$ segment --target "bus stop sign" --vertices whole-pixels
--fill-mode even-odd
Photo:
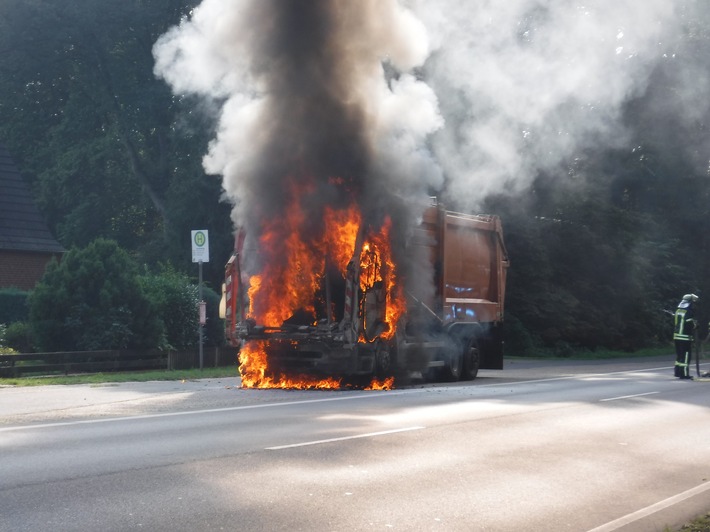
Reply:
[[[192,250],[192,263],[209,262],[209,249],[208,230],[191,230]]]

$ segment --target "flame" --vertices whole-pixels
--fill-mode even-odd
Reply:
[[[390,377],[382,381],[374,379],[369,386],[363,389],[368,391],[381,390],[389,390],[393,389],[394,385],[394,377]]]
[[[319,379],[306,375],[282,376],[275,377],[268,375],[268,362],[266,352],[261,342],[249,342],[242,346],[239,353],[240,363],[239,370],[241,377],[241,388],[252,388],[271,389],[275,388],[286,389],[340,389],[341,381],[333,378]]]
[[[302,238],[307,217],[298,200],[299,195],[295,188],[291,192],[296,197],[284,218],[265,223],[259,246],[264,256],[265,265],[260,273],[251,277],[248,292],[250,304],[250,317],[267,327],[278,327],[299,309],[315,314],[313,298],[320,285],[325,269],[326,256],[334,263],[340,271],[344,271],[353,253],[361,219],[358,209],[354,206],[344,210],[336,210],[329,207],[324,208],[323,235],[314,237],[307,243]],[[267,284],[262,279],[269,279]]]
[[[324,224],[326,228],[325,243],[324,251],[325,249],[340,272],[344,272],[353,254],[358,232],[361,224],[361,215],[354,205],[348,209],[340,211],[335,210],[329,207],[325,208],[325,217]]]
[[[321,379],[306,375],[281,376],[277,377],[268,375],[268,358],[262,342],[248,342],[241,347],[239,354],[240,363],[239,370],[241,377],[241,388],[271,389],[289,389],[312,390],[341,389],[343,385],[340,379],[329,378]],[[390,390],[394,388],[394,377],[390,377],[382,381],[375,379],[363,390],[371,391]]]
[[[277,327],[294,314],[294,310],[303,309],[313,313],[313,295],[319,285],[323,267],[314,249],[302,240],[299,229],[303,226],[306,216],[297,203],[293,208],[289,210],[284,218],[267,222],[260,240],[260,248],[264,251],[265,264],[260,275],[255,275],[250,278],[250,287],[248,291],[250,302],[250,316],[259,323],[269,327]],[[282,254],[287,260],[280,259]],[[269,279],[266,284],[262,279]]]
[[[385,321],[389,328],[381,336],[385,339],[390,339],[395,333],[397,323],[406,309],[406,301],[403,294],[403,289],[397,282],[396,268],[392,256],[390,241],[391,219],[387,217],[382,228],[378,233],[371,235],[368,240],[363,246],[360,265],[360,288],[364,291],[378,282],[386,282],[386,288]]]
[[[321,223],[316,223],[303,207],[301,199],[312,191],[307,187],[297,187],[294,181],[288,189],[292,197],[288,211],[282,217],[264,222],[258,243],[263,265],[258,273],[250,277],[248,290],[249,306],[248,317],[268,328],[278,328],[296,313],[313,316],[313,326],[316,320],[316,305],[322,308],[323,301],[317,302],[315,296],[321,288],[326,269],[335,268],[342,274],[344,280],[348,264],[352,259],[363,221],[360,209],[353,203],[348,208],[338,209],[328,206],[324,208]],[[390,242],[391,221],[389,217],[380,229],[370,231],[366,236],[360,257],[360,286],[362,291],[378,282],[386,282],[386,321],[389,327],[382,337],[390,338],[394,335],[397,322],[406,307],[402,289],[397,284],[396,268],[392,256]],[[339,379],[319,379],[301,375],[289,376],[269,374],[267,347],[263,342],[249,342],[240,350],[242,388],[259,388],[336,389],[342,387]],[[373,381],[368,389],[391,389],[392,383]],[[314,233],[312,227],[322,227],[322,232]]]

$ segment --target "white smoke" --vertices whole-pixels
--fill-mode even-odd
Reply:
[[[579,151],[589,147],[621,147],[628,141],[621,117],[624,104],[645,91],[654,67],[671,56],[682,29],[685,2],[596,0],[592,2],[577,2],[566,0],[508,0],[501,2],[482,0],[413,0],[410,4],[427,27],[434,52],[427,64],[425,78],[437,94],[447,126],[433,137],[434,152],[447,177],[446,197],[463,208],[476,209],[487,194],[524,191],[541,171],[566,175],[562,165]]]
[[[618,1],[521,0],[312,0],[308,6],[321,6],[328,15],[335,48],[321,51],[338,57],[335,75],[343,109],[356,109],[372,156],[370,169],[393,194],[407,198],[426,196],[428,191],[438,192],[459,209],[477,209],[488,194],[524,191],[540,172],[566,174],[562,166],[579,151],[589,147],[621,147],[630,141],[621,118],[625,103],[646,91],[653,70],[660,61],[676,60],[674,46],[697,5],[691,0]],[[283,56],[266,42],[270,33],[284,30],[275,24],[273,13],[289,3],[270,0],[204,0],[189,18],[163,36],[155,45],[156,74],[166,80],[177,94],[196,93],[223,103],[218,132],[203,163],[209,173],[223,175],[226,194],[235,205],[234,222],[243,224],[256,194],[254,182],[264,179],[264,160],[274,156],[274,124],[289,129],[289,120],[273,122],[274,109],[289,108],[276,100],[289,92],[273,92]],[[681,70],[701,88],[707,86],[707,71]],[[688,97],[697,105],[709,105],[689,88]],[[317,85],[322,79],[315,75],[310,81]],[[290,129],[288,139],[300,133]],[[288,149],[303,150],[298,143]]]

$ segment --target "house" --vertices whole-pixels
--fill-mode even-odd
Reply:
[[[0,288],[14,287],[24,290],[31,290],[41,278],[47,265],[52,257],[60,257],[65,250],[52,235],[33,198],[28,187],[4,145],[0,143]]]

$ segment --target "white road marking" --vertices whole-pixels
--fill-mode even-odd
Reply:
[[[272,403],[198,410],[190,411],[170,412],[154,414],[83,420],[6,427],[0,427],[0,432],[6,432],[22,430],[28,430],[67,426],[102,423],[139,420],[191,415],[236,411],[253,409],[296,405],[316,403],[338,401],[354,400],[378,397],[387,397],[405,394],[409,392],[404,391],[396,392],[389,391],[382,394],[367,393],[355,396],[339,397],[285,402],[281,403]]]
[[[600,526],[589,531],[590,532],[611,532],[666,508],[709,490],[710,490],[710,481],[705,483],[652,505]]]
[[[427,427],[421,426],[414,426],[405,428],[362,434],[350,436],[327,439],[311,441],[279,446],[268,447],[264,450],[278,450],[315,445],[334,442],[379,436],[424,429]]]
[[[147,419],[198,414],[223,412],[283,406],[345,400],[353,400],[376,397],[387,397],[425,391],[430,388],[413,389],[394,391],[387,391],[382,394],[369,393],[356,396],[340,397],[266,404],[187,411],[121,417],[71,421],[7,427],[0,427],[0,433],[4,432],[78,425]],[[477,388],[501,386],[513,386],[549,382],[563,380],[569,380],[599,376],[619,375],[642,372],[649,372],[669,369],[673,366],[628,370],[615,372],[572,375],[564,375],[556,377],[499,383],[477,384]],[[468,388],[470,386],[453,386],[446,389]],[[707,362],[700,365],[707,365]]]
[[[638,394],[622,396],[615,397],[611,398],[601,399],[600,402],[605,402],[632,398],[645,396],[652,395],[660,393],[661,392],[655,391],[651,392],[643,393]]]
[[[497,383],[477,384],[476,387],[480,388],[485,387],[504,386],[508,386],[540,383],[564,380],[586,379],[594,377],[633,374],[659,371],[673,369],[673,366],[637,369],[602,373],[591,373],[569,374],[545,378]],[[451,386],[446,389],[451,389],[464,388],[464,386]]]

